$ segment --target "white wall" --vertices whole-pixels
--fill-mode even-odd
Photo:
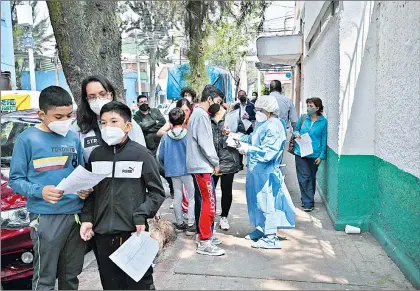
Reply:
[[[322,17],[323,13],[328,5],[330,1],[305,1],[304,4],[305,8],[304,9],[304,26],[305,24],[304,33],[304,37],[305,41],[309,41],[309,39],[313,33],[313,29],[314,23]]]
[[[306,108],[305,99],[312,97],[318,97],[322,99],[325,108],[324,111],[328,119],[328,146],[336,152],[338,151],[339,102],[340,90],[339,84],[340,66],[339,43],[339,25],[337,17],[333,17],[319,36],[316,42],[309,52],[309,55],[304,56],[303,65],[303,88],[301,104],[302,113],[306,113]],[[308,7],[305,7],[305,11],[308,11]],[[305,32],[307,28],[305,23]],[[311,2],[304,2],[306,4]]]
[[[340,33],[339,37],[340,45],[340,115],[339,138],[339,154],[349,154],[374,155],[374,137],[375,95],[376,63],[376,17],[371,17],[374,9],[374,1],[343,1],[342,8],[340,12]]]
[[[420,116],[420,2],[352,1],[343,1],[339,14],[329,21],[311,49],[303,55],[303,64],[302,77],[303,87],[301,107],[305,111],[305,98],[317,96],[323,100],[329,124],[328,131],[328,146],[339,154],[354,155],[375,155],[420,178],[420,124],[417,120]],[[315,2],[305,2],[305,20],[304,35],[308,36],[308,22],[319,17],[316,12],[322,9],[320,1]]]
[[[375,155],[420,178],[420,65],[420,2],[414,1],[397,1],[389,2],[381,1],[379,8],[378,47],[376,89],[376,114],[375,137]],[[388,21],[391,19],[396,21]]]

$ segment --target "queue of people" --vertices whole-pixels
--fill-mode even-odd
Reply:
[[[308,132],[312,140],[313,154],[302,157],[297,142],[293,149],[303,208],[307,211],[313,211],[317,168],[326,155],[327,119],[322,115],[323,109],[321,98],[307,99],[307,112],[298,119],[292,102],[283,98],[279,80],[270,84],[271,95],[259,96],[255,93],[249,101],[244,90],[238,92],[239,102],[233,108],[238,111],[238,130],[233,133],[226,118],[229,110],[224,93],[213,85],[207,85],[199,96],[192,88],[184,88],[175,108],[170,111],[168,123],[158,109],[149,107],[148,96],[140,95],[137,100],[139,111],[134,115],[129,107],[118,101],[113,85],[103,76],[93,76],[83,79],[76,120],[72,122],[72,100],[68,92],[57,86],[46,87],[40,94],[39,126],[27,129],[17,139],[12,158],[9,185],[15,191],[27,197],[30,216],[31,236],[34,246],[34,266],[33,289],[53,289],[57,277],[60,289],[78,289],[77,276],[81,273],[86,242],[90,241],[98,263],[101,282],[104,289],[122,289],[127,290],[154,289],[152,266],[138,283],[115,265],[108,257],[132,235],[149,229],[147,219],[154,217],[165,199],[161,175],[168,181],[173,199],[176,232],[196,237],[197,254],[216,256],[225,255],[221,240],[214,234],[216,211],[216,184],[221,183],[221,212],[219,226],[224,232],[230,229],[229,214],[233,198],[232,192],[235,175],[243,169],[242,156],[246,158],[246,195],[250,225],[254,228],[245,238],[253,241],[251,247],[266,249],[281,249],[281,244],[276,230],[295,227],[295,209],[287,189],[280,166],[287,143],[287,127],[293,128],[292,139],[296,140]],[[80,165],[93,172],[111,174],[92,189],[86,189],[71,196],[54,187]]]

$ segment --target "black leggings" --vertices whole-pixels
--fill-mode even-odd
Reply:
[[[217,185],[219,178],[220,177],[221,177],[221,187],[222,195],[221,202],[222,210],[221,217],[227,217],[232,204],[232,192],[234,176],[235,174],[233,173],[231,174],[224,174],[220,176],[214,176],[213,177],[214,182],[215,186]]]

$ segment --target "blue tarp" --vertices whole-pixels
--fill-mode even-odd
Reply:
[[[188,87],[188,83],[186,77],[190,71],[190,67],[188,63],[184,64],[178,65],[170,69],[168,74],[167,93],[167,99],[172,100],[176,100],[180,99],[180,93],[183,87]],[[224,92],[228,102],[233,102],[232,93],[232,84],[230,74],[226,71],[222,69],[212,66],[207,66],[207,70],[209,79],[209,83],[215,86]]]

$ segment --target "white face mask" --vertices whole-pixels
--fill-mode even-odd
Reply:
[[[267,119],[267,115],[266,115],[262,112],[261,111],[257,111],[256,114],[256,121],[259,122],[265,122]]]
[[[112,101],[110,100],[106,100],[96,99],[96,100],[90,103],[89,104],[89,105],[91,109],[95,114],[99,116],[100,114],[100,112],[103,106],[108,103]]]
[[[103,127],[101,130],[101,134],[102,138],[109,146],[116,145],[122,142],[122,141],[126,134],[120,127],[112,127],[106,126],[108,127]]]
[[[70,129],[72,121],[71,119],[67,119],[69,120],[61,121],[54,121],[47,124],[48,128],[53,132],[65,137]]]

